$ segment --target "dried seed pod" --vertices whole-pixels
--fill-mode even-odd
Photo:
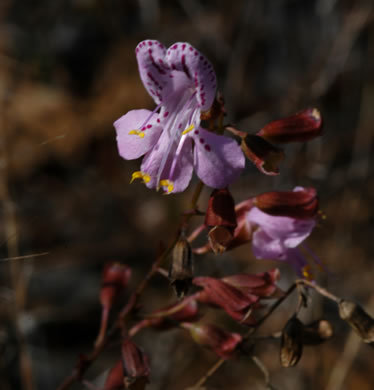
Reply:
[[[374,319],[367,314],[361,307],[355,303],[350,301],[343,300],[338,303],[340,317],[350,325],[362,339],[366,343],[374,343]]]
[[[149,383],[148,379],[150,372],[149,361],[148,357],[130,338],[126,338],[122,344],[122,358],[124,377],[124,384],[126,389],[137,390],[144,389],[147,383]]]
[[[332,324],[326,320],[317,320],[308,325],[304,325],[303,341],[304,345],[318,345],[326,341],[332,337],[334,332]]]
[[[169,279],[171,283],[174,287],[176,291],[178,298],[183,298],[184,295],[186,295],[192,282],[193,274],[193,262],[192,251],[190,245],[184,235],[183,233],[180,237],[173,250],[172,257],[172,262],[169,271]]]
[[[295,366],[298,362],[302,355],[303,345],[303,336],[304,326],[298,318],[294,316],[288,321],[282,331],[281,341],[280,358],[281,365],[284,367],[291,367]]]

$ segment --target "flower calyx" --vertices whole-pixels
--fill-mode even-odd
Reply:
[[[209,198],[208,205],[205,217],[205,224],[209,230],[208,237],[211,248],[215,253],[222,253],[228,248],[233,238],[233,234],[237,224],[234,199],[228,189],[224,188],[219,190],[214,190]]]

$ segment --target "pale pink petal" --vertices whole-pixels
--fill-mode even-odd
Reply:
[[[166,49],[161,43],[155,40],[146,40],[139,43],[136,49],[136,56],[137,58],[140,76],[144,86],[157,104],[161,104],[163,90],[169,82],[170,78],[170,71],[168,66],[165,61]]]
[[[151,120],[145,123],[152,113],[148,110],[143,109],[139,110],[132,110],[113,123],[117,134],[117,142],[119,153],[123,158],[129,160],[138,158],[148,152],[156,143],[160,135],[162,130],[161,126],[157,124],[156,120],[158,116],[157,113],[153,115]]]
[[[200,128],[192,132],[192,136],[195,143],[195,161],[194,163],[197,175],[205,184],[213,188],[224,188],[238,177],[243,169],[245,164],[245,158],[239,145],[234,140],[227,137],[214,134],[206,130]]]
[[[254,232],[252,240],[252,250],[255,257],[259,259],[287,260],[286,255],[286,249],[283,244],[279,239],[275,239],[266,234],[265,230],[259,229]]]
[[[172,193],[181,192],[187,187],[191,179],[193,170],[192,149],[192,141],[187,137],[178,149],[176,144],[172,146],[171,151],[167,159],[161,175],[160,180],[168,180],[172,182],[173,186]],[[163,132],[159,141],[155,147],[144,157],[140,170],[150,176],[150,181],[145,185],[149,188],[157,188],[159,183],[157,183],[157,176],[161,162],[168,147],[170,139],[167,133]]]
[[[305,258],[298,248],[288,248],[286,252],[287,262],[289,262],[295,269],[299,277],[305,277],[304,272],[303,272],[306,266],[307,266],[307,262]]]
[[[256,224],[261,227],[262,230],[266,231],[268,236],[282,241],[285,247],[296,247],[309,236],[316,224],[315,219],[301,220],[289,217],[273,216],[267,214],[255,207],[254,207],[248,212],[247,217],[250,222]]]
[[[170,69],[182,72],[189,78],[192,87],[195,88],[197,101],[201,110],[209,110],[215,97],[216,89],[216,76],[213,68],[210,62],[200,53],[188,43],[182,42],[178,42],[174,44],[167,50],[166,59]]]

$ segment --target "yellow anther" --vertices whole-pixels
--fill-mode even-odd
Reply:
[[[127,134],[132,135],[136,135],[140,137],[140,138],[144,138],[145,134],[144,131],[136,130],[132,130]]]
[[[142,172],[141,171],[137,171],[133,173],[132,176],[130,183],[130,184],[136,179],[142,179],[144,183],[148,183],[151,179],[150,175]]]
[[[188,133],[194,129],[194,125],[192,123],[190,126],[185,129],[182,133],[182,135],[184,135]]]
[[[159,183],[159,185],[163,187],[167,187],[167,192],[164,194],[169,194],[173,191],[174,187],[174,183],[172,181],[168,180],[161,180]]]
[[[320,217],[322,220],[326,220],[327,218],[327,216],[325,212],[321,210],[318,210],[318,213]]]
[[[308,265],[307,265],[303,267],[302,272],[303,275],[307,280],[312,281],[314,280],[313,275],[311,271],[311,267]]]

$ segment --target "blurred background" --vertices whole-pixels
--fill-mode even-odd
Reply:
[[[169,1],[147,0],[2,0],[0,6],[0,389],[53,389],[71,372],[79,354],[91,351],[99,327],[100,307],[98,299],[101,269],[107,260],[123,261],[133,267],[132,289],[141,279],[153,260],[159,241],[169,242],[175,233],[180,213],[188,207],[193,185],[184,193],[167,197],[147,189],[139,182],[129,184],[131,173],[138,169],[139,161],[124,161],[118,155],[112,122],[131,109],[155,107],[139,79],[134,51],[138,42],[147,38],[158,39],[167,46],[178,41],[188,41],[209,58],[215,68],[228,113],[226,120],[249,132],[256,132],[267,122],[309,107],[319,107],[324,119],[324,136],[309,143],[288,146],[279,177],[265,177],[249,164],[241,179],[231,188],[237,202],[261,192],[276,189],[287,190],[299,185],[316,187],[320,193],[321,207],[326,216],[307,243],[329,268],[330,275],[316,271],[317,280],[337,295],[353,299],[374,315],[373,265],[374,189],[373,161],[374,95],[374,6],[372,0],[277,0],[238,0],[234,2],[219,0],[187,0]],[[291,369],[280,368],[277,341],[264,342],[257,346],[256,353],[269,370],[275,389],[373,389],[373,351],[365,345],[338,319],[335,306],[313,295],[313,303],[303,315],[306,322],[324,316],[335,324],[335,338],[323,346],[307,348],[298,366]],[[152,368],[150,389],[177,390],[192,386],[215,360],[213,354],[199,348],[180,330],[158,335],[151,331],[144,331],[135,337],[151,357]],[[214,276],[267,270],[280,264],[255,260],[247,246],[220,256],[207,256],[196,262],[196,274]],[[227,362],[207,383],[206,389],[263,389],[263,375],[248,359]],[[145,313],[174,300],[173,292],[164,279],[156,276],[146,290],[142,302]],[[87,373],[87,378],[99,386],[100,379],[119,357],[118,344],[108,348]],[[260,333],[267,334],[279,330],[292,313],[296,301],[292,299],[281,307]],[[293,270],[280,263],[282,275],[280,285],[285,289],[295,277]],[[199,205],[204,208],[210,191],[205,188]],[[19,260],[5,260],[16,256],[30,256]],[[233,326],[224,315],[218,319]],[[80,383],[72,389],[85,388]]]

